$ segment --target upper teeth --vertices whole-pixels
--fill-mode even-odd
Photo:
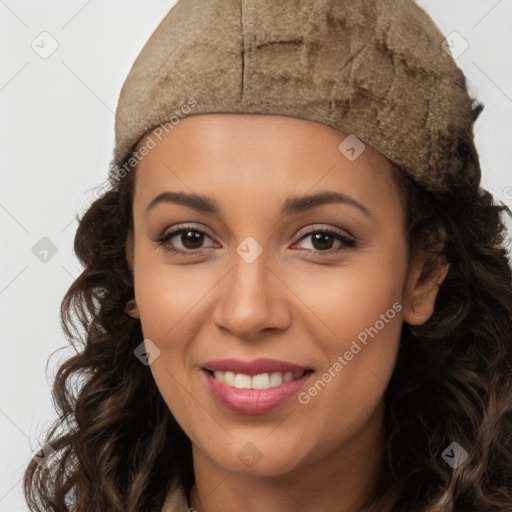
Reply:
[[[304,371],[295,373],[290,372],[284,373],[278,372],[270,373],[265,373],[258,375],[252,377],[248,375],[226,371],[215,371],[214,376],[217,380],[229,386],[241,389],[267,389],[271,387],[275,387],[300,377],[305,373]]]

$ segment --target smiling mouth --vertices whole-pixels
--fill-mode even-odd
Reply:
[[[264,373],[252,376],[246,374],[229,371],[213,371],[203,368],[209,374],[218,381],[230,387],[241,389],[248,389],[263,390],[280,386],[285,383],[299,379],[306,374],[314,371],[311,369],[299,372],[280,372]]]

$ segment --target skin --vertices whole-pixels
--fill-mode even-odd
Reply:
[[[127,241],[127,258],[134,275],[135,300],[127,312],[141,321],[144,337],[158,346],[160,353],[149,368],[168,407],[192,442],[196,483],[189,494],[190,505],[200,512],[329,510],[356,511],[373,487],[382,463],[384,393],[395,366],[402,323],[422,324],[431,316],[438,288],[448,268],[439,262],[427,276],[424,257],[409,261],[405,231],[405,212],[389,160],[369,146],[354,162],[347,159],[337,147],[348,135],[319,123],[281,116],[226,114],[192,115],[180,121],[138,164],[133,205],[134,232]],[[206,361],[228,357],[250,360],[261,357],[282,359],[315,368],[305,391],[345,353],[359,334],[382,317],[396,303],[403,307],[344,367],[305,405],[295,397],[269,413],[253,416],[228,411],[207,390],[201,368]],[[284,217],[278,212],[287,196],[312,194],[323,190],[335,191],[352,197],[371,211],[371,218],[351,204],[330,203]],[[148,203],[164,191],[204,194],[218,202],[221,214],[206,213],[172,203],[159,203],[146,214]],[[178,234],[166,243],[195,255],[185,257],[168,252],[154,240],[189,223],[206,234],[196,245]],[[248,235],[257,241],[264,251],[249,265],[235,250]],[[335,238],[317,244],[311,234],[329,227],[356,240],[356,247],[348,247]],[[241,458],[249,441],[260,458],[249,466]]]

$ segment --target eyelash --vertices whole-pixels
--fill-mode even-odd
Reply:
[[[299,240],[300,241],[308,237],[319,233],[332,235],[342,243],[342,247],[335,249],[320,250],[310,249],[303,249],[303,250],[314,253],[315,256],[319,256],[325,254],[332,254],[356,247],[356,240],[344,235],[338,231],[328,228],[323,228],[310,231],[302,235]],[[204,249],[187,250],[185,251],[169,245],[166,242],[178,235],[186,231],[191,231],[195,233],[199,233],[204,235],[211,239],[207,233],[192,226],[185,226],[180,228],[162,236],[155,241],[158,242],[158,247],[162,246],[165,251],[168,252],[186,256],[194,256],[203,252]]]

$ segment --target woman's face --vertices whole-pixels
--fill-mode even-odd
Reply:
[[[138,165],[133,206],[134,222],[133,263],[130,244],[127,251],[134,273],[136,308],[130,313],[140,320],[151,359],[150,372],[170,410],[192,442],[196,453],[230,472],[279,476],[342,452],[357,466],[361,447],[371,445],[381,432],[384,393],[394,368],[403,321],[422,324],[431,314],[436,292],[420,283],[421,266],[408,267],[405,214],[391,164],[381,154],[338,131],[321,124],[282,116],[212,114],[187,117],[159,140]]]

